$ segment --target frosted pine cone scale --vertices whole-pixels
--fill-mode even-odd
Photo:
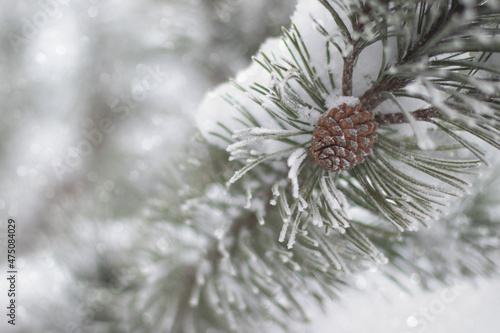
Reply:
[[[365,157],[371,154],[371,148],[376,141],[377,137],[377,124],[374,120],[374,114],[359,104],[352,108],[343,103],[338,107],[330,110],[323,115],[318,121],[313,133],[312,146],[312,153],[317,163],[326,170],[335,172],[351,168],[362,162]]]

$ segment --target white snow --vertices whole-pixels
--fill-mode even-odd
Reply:
[[[330,94],[331,95],[326,95],[324,96],[325,100],[325,106],[327,110],[329,110],[337,107],[343,104],[345,104],[351,107],[353,107],[359,104],[360,104],[360,102],[359,98],[352,96],[345,96]]]

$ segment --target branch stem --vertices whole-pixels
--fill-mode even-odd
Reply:
[[[355,60],[354,55],[349,55],[351,56],[344,57],[343,73],[342,84],[342,92],[343,96],[352,96],[353,91],[352,87],[353,73]]]
[[[392,113],[390,114],[379,114],[375,115],[375,121],[380,125],[389,125],[407,123],[409,122],[403,113]],[[427,121],[436,118],[441,119],[440,115],[435,108],[429,108],[427,109],[423,109],[412,112],[411,111],[411,115],[418,121]]]

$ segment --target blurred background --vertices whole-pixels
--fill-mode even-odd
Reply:
[[[88,304],[106,303],[113,283],[113,267],[123,264],[123,250],[130,247],[130,239],[137,239],[137,224],[147,207],[145,203],[154,186],[155,174],[162,170],[171,156],[183,151],[194,133],[192,117],[200,100],[206,92],[247,66],[262,41],[269,36],[281,34],[281,25],[287,25],[296,3],[288,0],[167,0],[163,1],[73,0],[3,0],[0,5],[0,111],[0,132],[2,249],[6,243],[6,221],[10,217],[17,221],[18,302],[18,330],[25,332],[57,332],[96,331],[97,326],[88,324]],[[101,314],[95,321],[117,320],[110,315]],[[6,293],[2,292],[2,305],[7,301]],[[1,264],[5,269],[6,256],[2,255]],[[2,279],[2,290],[7,290],[6,280]],[[11,330],[2,319],[0,326]]]
[[[164,172],[166,162],[185,150],[195,132],[192,120],[198,104],[206,92],[230,78],[248,65],[259,46],[267,37],[281,35],[280,26],[288,25],[296,0],[154,0],[132,1],[104,0],[50,0],[28,1],[2,0],[0,7],[0,164],[0,189],[1,245],[5,247],[7,218],[17,221],[18,314],[16,327],[8,326],[2,311],[1,332],[110,332],[110,322],[121,322],[120,314],[109,310],[115,308],[112,297],[116,282],[116,268],[127,262],[126,252],[140,237],[141,216],[148,213],[146,202],[154,191],[156,174]],[[343,332],[416,332],[411,317],[422,306],[429,306],[441,291],[411,296],[382,281],[376,290],[361,282],[360,291],[351,291],[345,303],[331,305],[326,315],[317,314],[312,325],[303,328],[305,332],[333,332],[335,326]],[[495,323],[500,304],[494,293],[500,291],[500,282],[479,281],[476,288],[467,281],[460,296],[432,321],[426,332],[443,332],[446,327],[455,332],[469,332],[478,319],[485,325],[483,332],[496,332],[500,325]],[[7,304],[7,282],[2,277],[0,285],[2,308]],[[6,257],[1,253],[1,271],[6,271]],[[128,331],[127,327],[115,327],[116,331]]]

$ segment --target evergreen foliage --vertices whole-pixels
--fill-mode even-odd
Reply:
[[[293,322],[307,320],[304,300],[322,302],[326,297],[337,298],[337,291],[351,283],[350,277],[382,262],[387,277],[398,281],[397,270],[420,274],[424,280],[448,281],[450,276],[477,274],[490,275],[498,270],[494,260],[498,254],[498,219],[488,214],[476,214],[481,205],[489,206],[480,193],[462,201],[464,209],[442,218],[451,203],[467,192],[482,164],[488,164],[488,149],[481,140],[499,149],[500,127],[499,7],[495,1],[380,1],[338,1],[318,0],[329,14],[330,23],[310,18],[323,42],[321,57],[296,24],[283,31],[284,52],[261,52],[254,60],[266,73],[268,81],[257,81],[247,86],[234,82],[242,94],[227,93],[222,97],[238,114],[227,125],[223,118],[210,134],[226,143],[227,152],[202,140],[189,155],[202,156],[178,176],[180,184],[163,187],[153,225],[171,224],[177,244],[172,253],[155,256],[162,273],[146,286],[152,294],[135,308],[151,311],[152,327],[170,327],[171,332],[203,332],[209,327],[217,331],[258,331],[267,321],[292,332]],[[318,118],[328,107],[343,102],[360,103],[373,111],[380,127],[373,153],[360,165],[341,173],[330,173],[315,164],[310,152],[312,132]],[[443,242],[444,235],[455,244],[458,252],[454,259],[438,249],[416,258],[407,250]],[[380,59],[378,68],[365,76],[359,62],[364,54]],[[401,233],[406,230],[414,231],[431,222],[440,226],[427,232]],[[194,183],[188,183],[191,174],[203,175]],[[259,107],[248,106],[247,96]],[[209,153],[204,155],[202,147],[209,147]]]
[[[219,103],[228,103],[234,113],[224,114],[210,134],[190,143],[190,148],[157,177],[158,191],[149,195],[147,219],[140,226],[143,235],[169,234],[164,243],[144,244],[127,252],[130,263],[144,263],[132,277],[119,281],[114,311],[117,318],[124,318],[130,331],[211,332],[238,332],[273,331],[277,326],[287,332],[295,331],[294,323],[308,320],[307,305],[323,304],[326,298],[338,298],[338,292],[354,283],[352,277],[376,266],[397,283],[401,272],[420,275],[427,287],[433,281],[448,282],[451,277],[463,275],[493,275],[498,271],[499,216],[485,212],[498,205],[498,198],[469,189],[478,178],[477,174],[493,157],[491,146],[500,149],[500,41],[498,34],[500,7],[496,1],[310,0],[322,6],[328,20],[306,17],[316,30],[314,38],[304,25],[304,6],[298,6],[295,25],[283,30],[282,47],[260,52],[254,60],[264,75],[247,86],[235,80],[236,89],[223,94]],[[370,156],[354,168],[337,173],[327,172],[315,163],[310,151],[312,132],[320,115],[341,103],[362,104],[373,112],[379,127],[377,141]],[[433,223],[434,229],[407,233]],[[415,248],[429,248],[432,243],[434,250],[415,252]],[[454,245],[455,256],[450,257],[449,243]],[[447,207],[458,202],[461,209],[454,210]],[[379,59],[377,68],[366,58]],[[117,276],[127,276],[127,266]],[[122,330],[121,324],[116,324],[115,331]]]

